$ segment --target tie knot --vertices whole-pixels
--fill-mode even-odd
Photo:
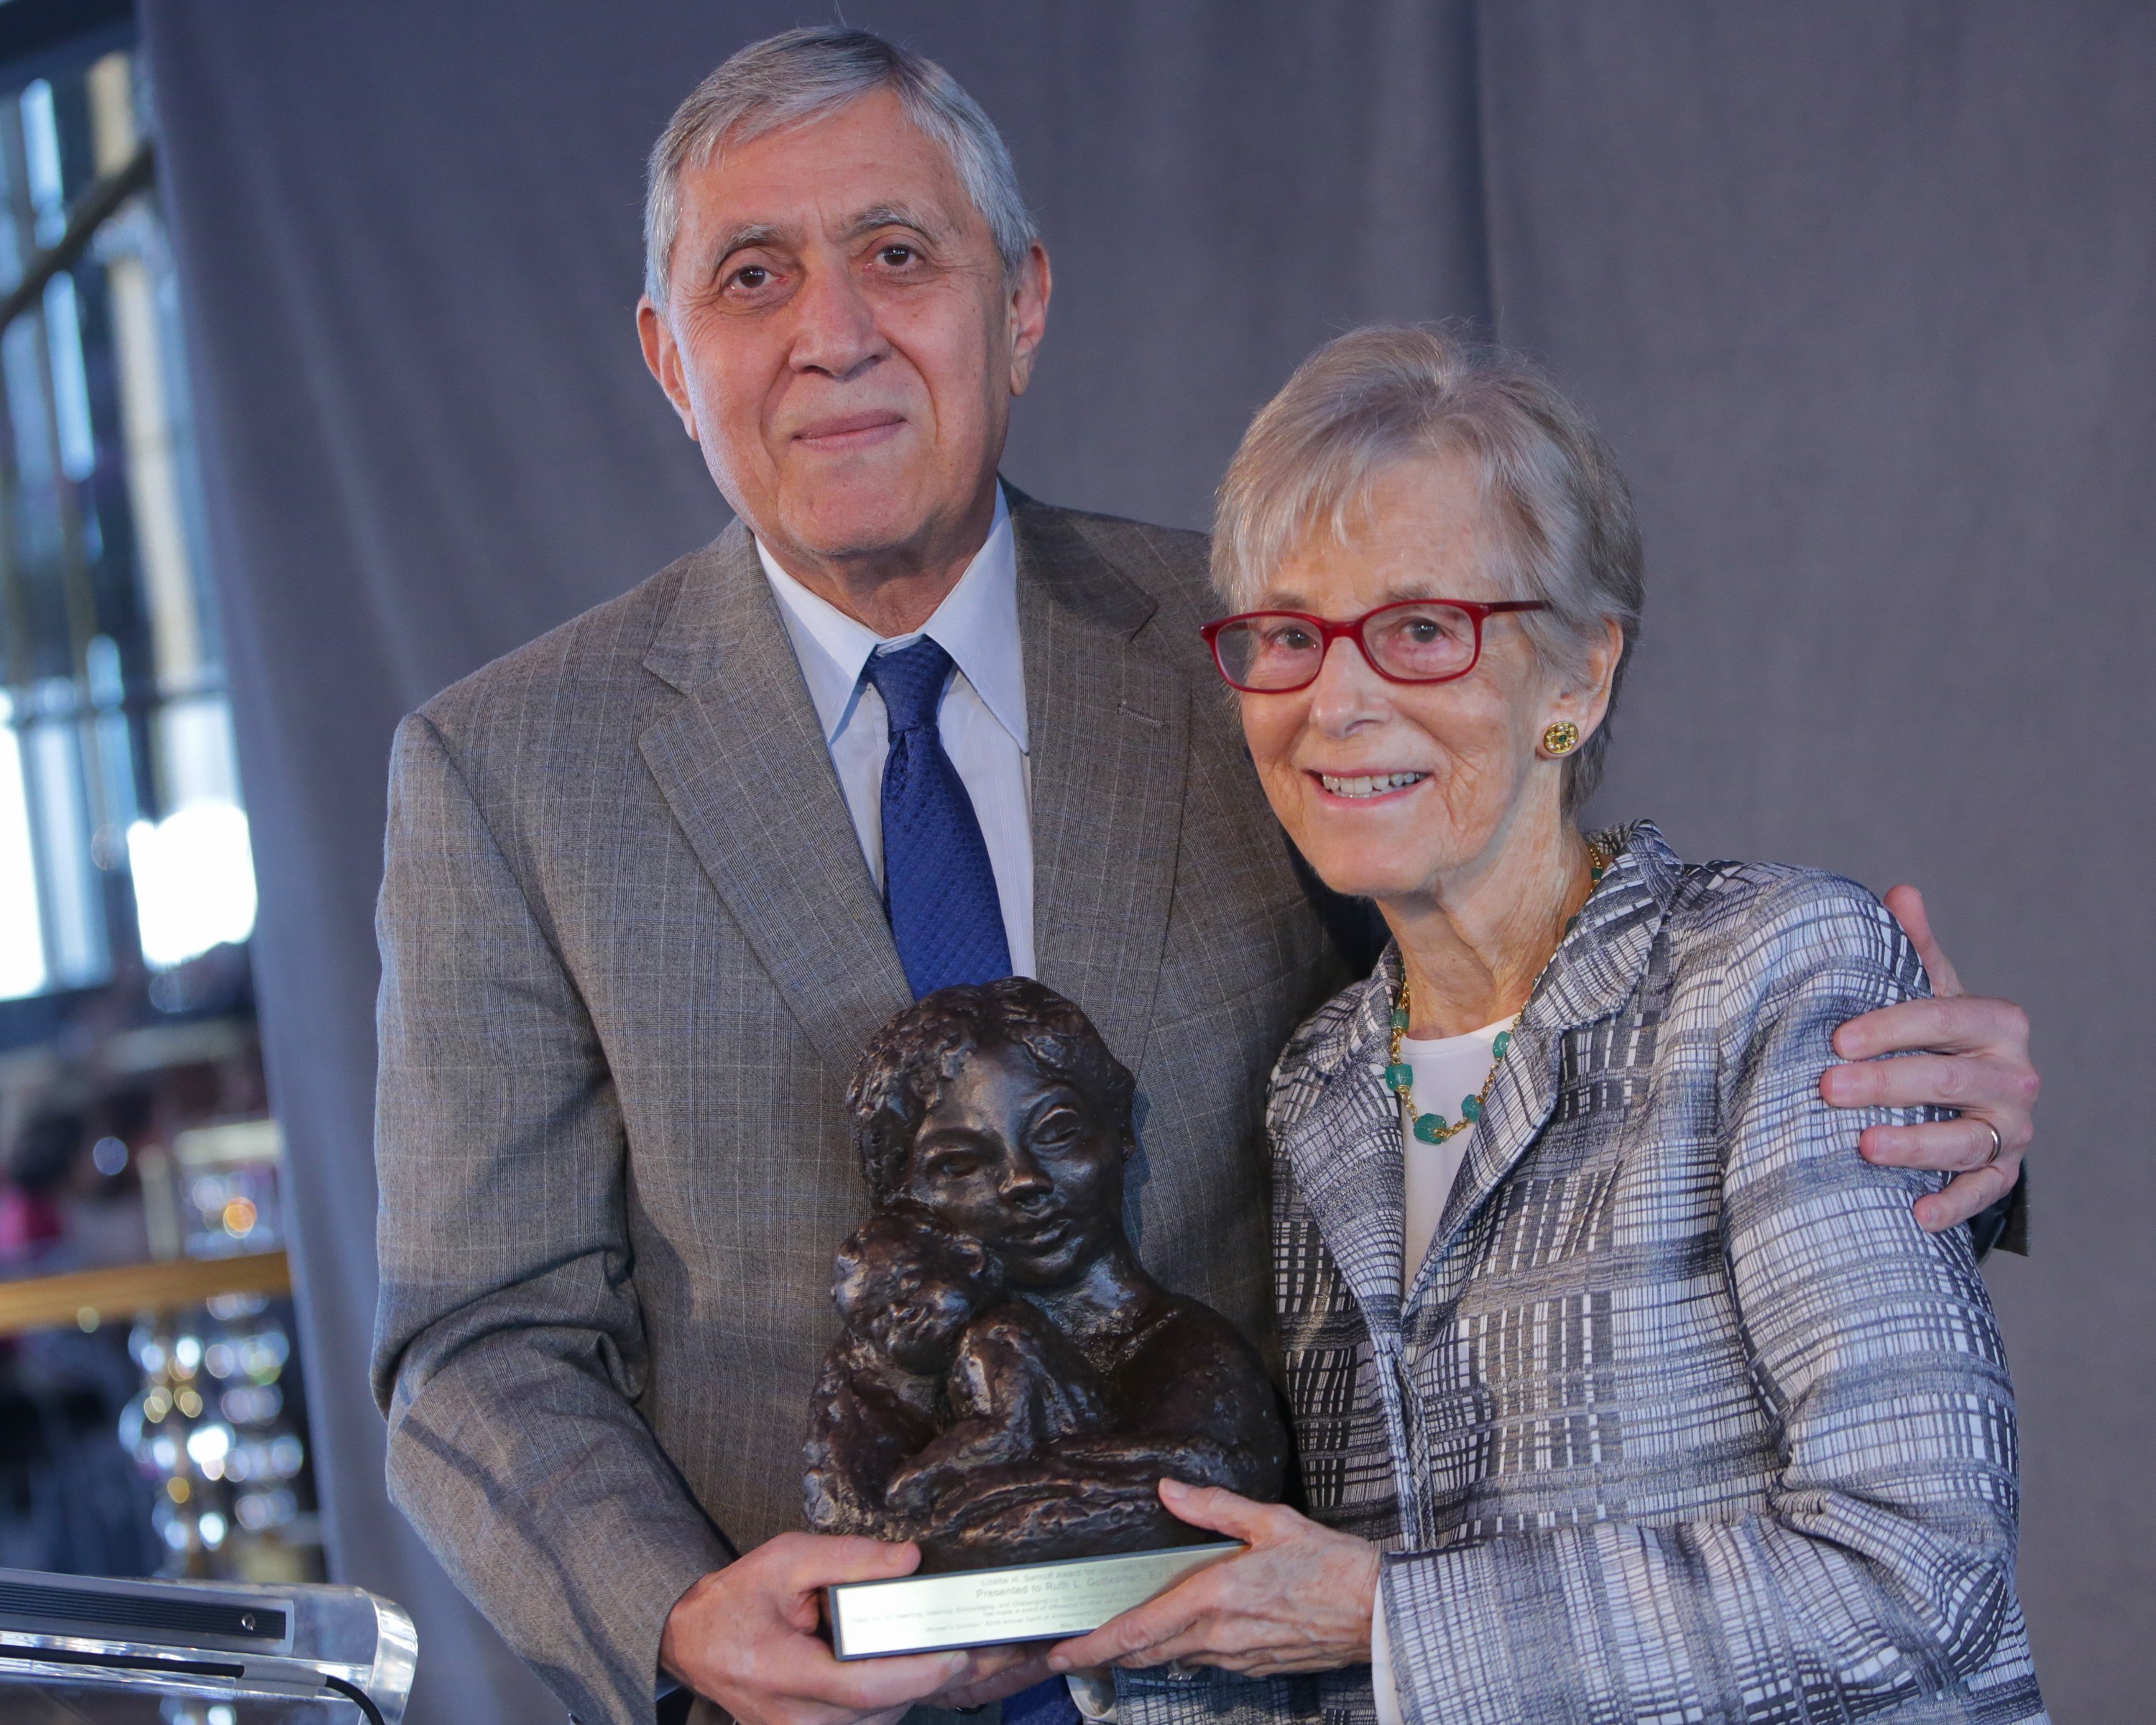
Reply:
[[[935,728],[940,697],[954,661],[935,640],[924,637],[910,646],[895,652],[871,654],[864,668],[861,676],[876,689],[886,708],[890,733],[895,737],[906,732]]]

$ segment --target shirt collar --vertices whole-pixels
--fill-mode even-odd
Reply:
[[[756,542],[758,557],[779,606],[828,744],[844,729],[858,701],[861,671],[871,654],[881,648],[902,648],[925,635],[943,647],[998,722],[1025,752],[1029,745],[1018,616],[1014,537],[1003,487],[998,484],[990,532],[961,578],[921,630],[887,640],[809,591],[781,567],[759,538]]]

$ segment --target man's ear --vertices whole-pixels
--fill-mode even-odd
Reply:
[[[1028,388],[1037,352],[1045,334],[1053,277],[1045,247],[1036,239],[1010,291],[1008,307],[1011,351],[1010,388],[1014,397],[1023,396]]]
[[[647,296],[640,297],[636,313],[639,341],[647,367],[675,408],[687,435],[693,441],[699,440],[692,403],[686,390],[679,349],[669,324]]]

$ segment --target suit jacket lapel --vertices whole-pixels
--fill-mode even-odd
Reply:
[[[1397,949],[1388,948],[1335,1041],[1311,1053],[1326,1076],[1321,1091],[1277,1147],[1293,1172],[1296,1193],[1309,1209],[1343,1279],[1358,1301],[1373,1339],[1382,1341],[1398,1329],[1405,1212],[1400,1110],[1383,1080],[1388,1050],[1390,1008],[1399,984]]]
[[[828,1063],[850,1072],[872,1030],[911,999],[873,880],[858,846],[820,726],[749,533],[737,522],[697,562],[644,661],[647,668],[681,692],[685,699],[643,732],[639,746],[660,788],[708,875],[758,958]]]
[[[1086,542],[1075,518],[1010,493],[1018,558],[1019,611],[1031,748],[1031,821],[1035,888],[1036,969],[1040,978],[1085,1009],[1120,1059],[1138,1069],[1151,1025],[1175,877],[1189,737],[1188,694],[1182,675],[1145,638],[1156,602],[1122,576]]]
[[[1427,1292],[1438,1262],[1471,1216],[1527,1152],[1551,1117],[1559,1095],[1565,1035],[1616,1014],[1636,987],[1674,891],[1676,862],[1651,824],[1641,821],[1627,831],[1599,835],[1607,847],[1622,851],[1567,935],[1514,1028],[1514,1042],[1486,1104],[1481,1128],[1474,1134],[1429,1252],[1414,1280],[1407,1307],[1411,1311]]]

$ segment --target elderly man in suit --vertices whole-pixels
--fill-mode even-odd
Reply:
[[[643,1721],[677,1684],[752,1725],[895,1720],[911,1702],[993,1701],[1040,1675],[1010,1654],[938,1655],[839,1666],[814,1633],[820,1585],[905,1572],[912,1550],[799,1532],[805,1400],[830,1333],[829,1255],[862,1211],[841,1093],[868,1034],[906,1001],[945,982],[1029,973],[1082,1004],[1140,1081],[1142,1147],[1128,1189],[1128,1227],[1152,1270],[1264,1337],[1270,1333],[1260,1115],[1267,1069],[1298,1020],[1344,981],[1346,960],[1269,814],[1197,635],[1208,611],[1201,536],[1045,506],[998,481],[1010,402],[1024,390],[1046,324],[1050,271],[993,127],[940,68],[859,32],[795,31],[744,49],[690,95],[654,152],[641,333],[647,360],[739,520],[712,544],[443,693],[399,730],[381,915],[381,1303],[376,1385],[389,1420],[392,1491],[464,1589],[579,1719]],[[1924,1202],[1928,1225],[1951,1225],[2011,1187],[2029,1132],[2025,1025],[2010,1005],[1964,999],[1896,1008],[1846,1026],[1825,1093],[1840,1105],[1952,1100],[1966,1117],[1869,1142],[1881,1159],[1981,1170]],[[1005,1712],[1068,1711],[1060,1688],[1034,1683]],[[1916,1046],[1956,1052],[1881,1063],[1865,1057]]]

